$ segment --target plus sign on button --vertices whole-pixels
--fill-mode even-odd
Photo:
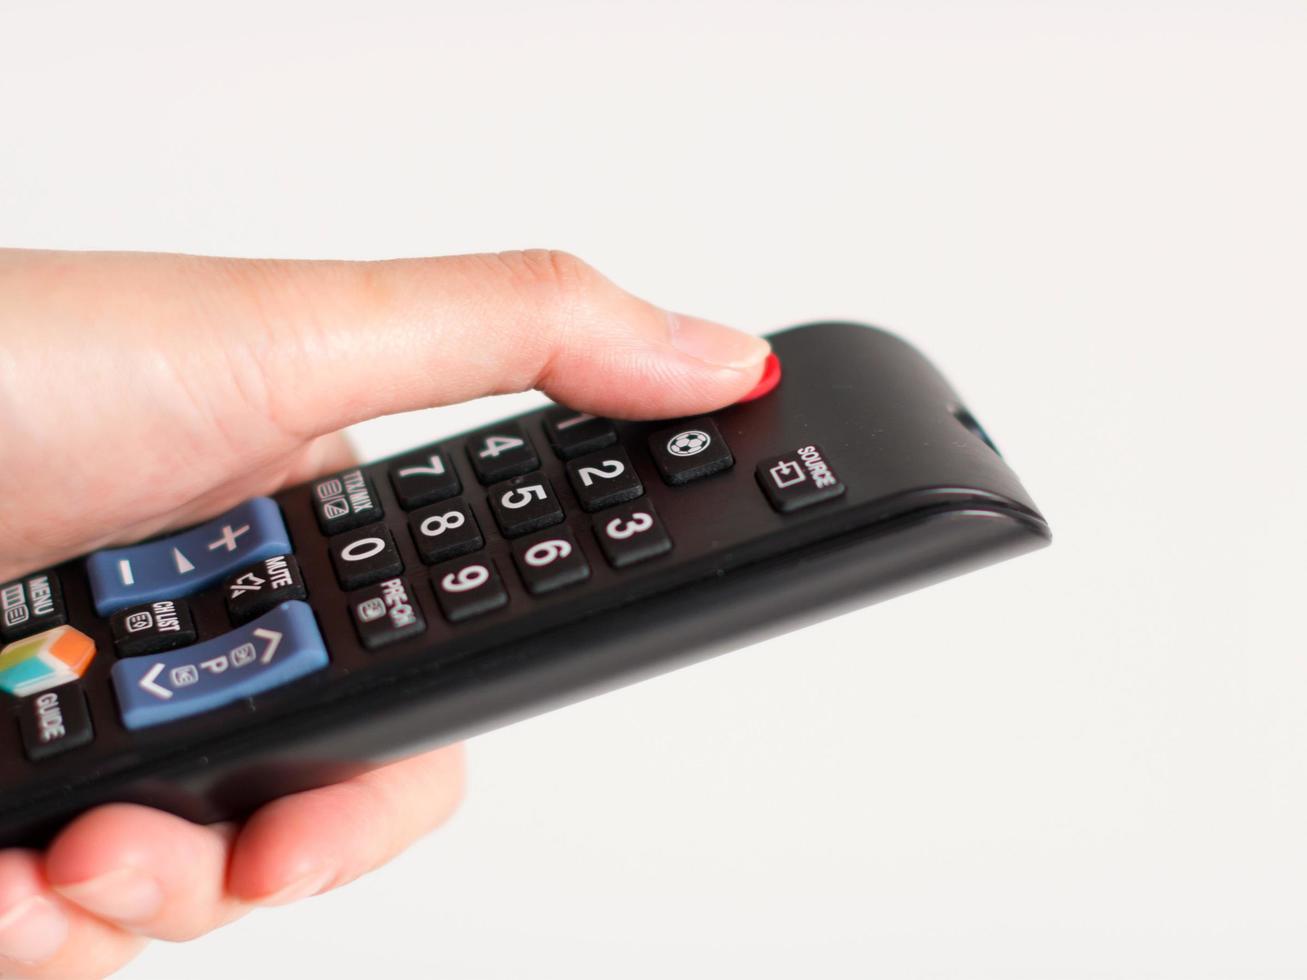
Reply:
[[[208,522],[178,534],[129,547],[103,550],[89,556],[86,563],[97,614],[104,617],[126,606],[189,595],[215,583],[254,561],[291,552],[289,539],[279,508],[271,497],[253,498]]]

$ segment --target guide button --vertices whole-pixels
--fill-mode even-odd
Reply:
[[[19,727],[26,754],[31,761],[40,761],[88,743],[92,740],[93,731],[84,693],[77,684],[67,684],[43,692],[22,702],[19,708]]]

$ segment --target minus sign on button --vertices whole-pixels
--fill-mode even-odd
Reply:
[[[124,585],[130,585],[134,584],[134,577],[129,559],[120,559],[118,563],[119,572],[121,580]]]

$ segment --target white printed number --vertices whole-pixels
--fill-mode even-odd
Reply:
[[[481,458],[496,458],[504,452],[523,446],[525,442],[520,438],[504,436],[490,436],[484,440],[483,447],[477,455]]]
[[[599,467],[580,467],[577,472],[585,487],[591,486],[597,478],[612,479],[622,474],[625,470],[624,464],[618,460],[607,460]]]
[[[339,552],[341,558],[346,561],[360,561],[368,559],[378,554],[386,548],[386,542],[381,537],[367,537],[350,543]]]
[[[446,574],[441,580],[441,588],[447,592],[458,593],[472,590],[486,583],[491,575],[489,571],[484,565],[468,565],[458,571]]]
[[[630,538],[636,534],[650,529],[653,525],[653,519],[648,513],[635,512],[627,522],[618,517],[613,519],[605,526],[605,532],[611,539],[622,540]]]
[[[525,507],[534,499],[544,501],[546,497],[546,492],[543,485],[536,484],[528,486],[516,488],[503,494],[501,500],[503,507],[511,509],[519,509]]]
[[[542,567],[569,556],[572,551],[572,546],[568,541],[559,539],[552,539],[540,542],[527,549],[523,556],[526,563],[533,567]]]
[[[438,536],[447,530],[459,528],[465,524],[466,518],[462,511],[454,510],[431,516],[425,519],[420,526],[421,533],[426,536]]]
[[[397,475],[401,478],[418,475],[428,475],[438,477],[444,475],[445,469],[442,457],[438,454],[429,456],[429,466],[416,466],[400,469]]]

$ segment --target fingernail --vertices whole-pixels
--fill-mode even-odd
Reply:
[[[30,964],[43,962],[58,952],[67,937],[68,923],[66,916],[53,902],[43,896],[35,895],[25,899],[0,917],[0,956]]]
[[[324,889],[333,877],[334,872],[329,870],[324,871],[320,870],[302,876],[284,888],[272,894],[257,900],[257,904],[264,905],[278,905],[287,904],[316,894]]]
[[[89,911],[103,918],[122,923],[138,923],[148,921],[158,913],[163,903],[163,891],[156,879],[148,874],[135,868],[122,868],[89,880],[69,885],[55,886],[59,893]]]
[[[683,353],[712,365],[742,370],[758,365],[770,351],[770,345],[763,339],[717,323],[681,314],[669,313],[670,339],[673,346]]]

